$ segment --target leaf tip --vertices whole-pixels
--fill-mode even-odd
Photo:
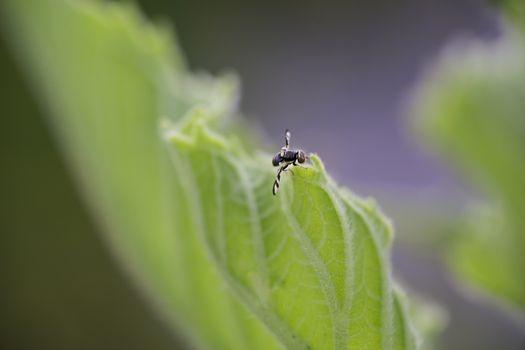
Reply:
[[[312,168],[317,171],[316,172],[319,177],[320,178],[324,180],[328,179],[327,178],[326,170],[324,164],[319,156],[315,153],[311,153],[309,156],[310,162],[311,160]]]

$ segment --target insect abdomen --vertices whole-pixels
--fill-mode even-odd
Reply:
[[[273,166],[278,166],[281,162],[283,160],[280,154],[281,153],[278,153],[273,157],[272,162]]]

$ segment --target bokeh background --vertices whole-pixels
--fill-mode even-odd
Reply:
[[[481,0],[299,1],[253,3],[238,1],[195,1],[143,0],[135,2],[152,18],[162,18],[174,23],[180,42],[193,69],[217,73],[231,68],[241,76],[243,86],[242,109],[254,127],[262,129],[268,141],[280,147],[285,127],[293,130],[292,143],[319,154],[336,180],[359,194],[375,197],[395,223],[396,235],[393,258],[395,274],[411,289],[442,305],[448,316],[448,326],[437,342],[439,349],[525,349],[525,328],[497,307],[468,295],[455,284],[437,253],[441,241],[445,240],[465,203],[479,195],[425,149],[411,133],[407,121],[407,111],[413,89],[425,70],[450,42],[463,37],[492,41],[501,36],[502,22],[496,10]],[[37,103],[18,62],[9,50],[5,36],[0,36],[0,89],[2,100],[0,127],[0,349],[187,349],[180,336],[172,334],[154,314],[142,296],[125,277],[112,258],[75,188],[43,117],[43,110]]]

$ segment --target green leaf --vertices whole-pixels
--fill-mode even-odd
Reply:
[[[523,273],[525,242],[525,182],[525,69],[525,49],[523,39],[519,34],[509,31],[500,41],[488,44],[476,43],[451,48],[422,88],[415,113],[418,130],[448,159],[483,190],[491,203],[474,210],[454,242],[448,262],[458,274],[459,279],[466,280],[505,301],[512,306],[525,312],[525,277]]]
[[[106,237],[126,269],[140,285],[174,329],[184,333],[200,348],[223,349],[413,349],[416,341],[403,302],[393,290],[389,258],[392,235],[389,224],[371,200],[365,201],[336,186],[326,173],[319,158],[312,154],[311,165],[283,174],[281,190],[276,197],[270,193],[276,170],[270,166],[271,155],[259,153],[235,137],[237,86],[234,76],[217,77],[189,74],[168,30],[147,23],[133,8],[107,3],[61,0],[8,1],[3,4],[11,36],[43,101],[50,108],[50,121],[93,212],[107,233]]]
[[[492,2],[496,4],[501,7],[501,8],[505,14],[512,22],[517,28],[525,32],[525,2],[518,0],[492,0]]]
[[[408,313],[416,326],[420,336],[423,340],[418,348],[424,350],[440,349],[438,340],[439,336],[444,330],[448,323],[448,315],[445,309],[440,305],[431,300],[427,300],[416,294],[409,292],[410,300],[407,300],[408,296],[402,291],[398,289],[396,292],[400,300],[406,299],[405,304],[408,305]]]

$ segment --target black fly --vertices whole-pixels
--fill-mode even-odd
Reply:
[[[289,148],[291,132],[286,128],[285,135],[285,146],[281,148],[281,151],[274,156],[272,160],[273,166],[280,166],[273,185],[272,192],[274,196],[279,189],[281,173],[287,170],[290,165],[296,165],[304,163],[308,157],[303,150],[294,150]]]

